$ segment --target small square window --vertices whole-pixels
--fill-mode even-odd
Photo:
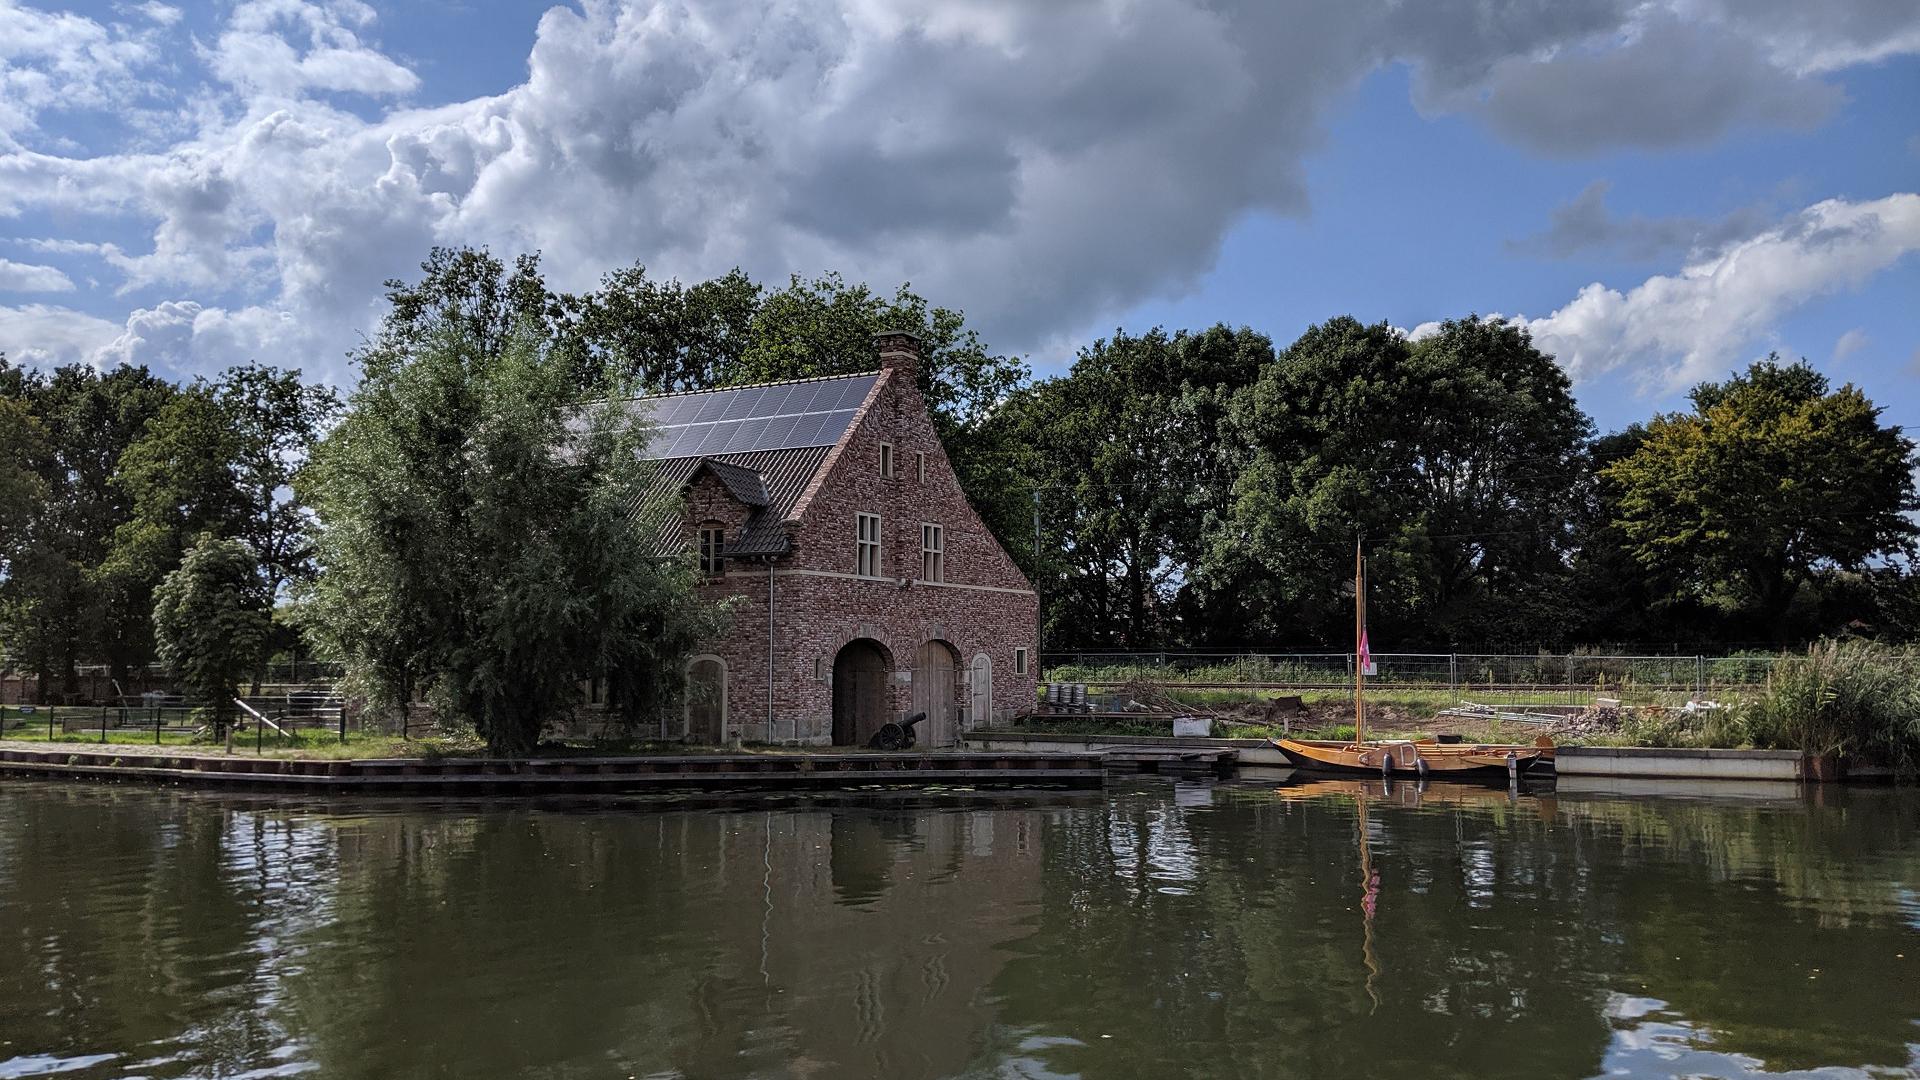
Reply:
[[[1016,648],[1014,656],[1014,674],[1019,675],[1025,675],[1028,670],[1028,650],[1024,648]]]
[[[893,454],[893,446],[889,443],[882,442],[880,446],[879,455],[879,472],[882,478],[893,478],[895,474]]]
[[[724,572],[724,557],[722,553],[724,544],[725,531],[723,526],[702,526],[699,530],[699,569],[703,576],[712,577],[722,576]]]
[[[915,452],[917,480],[922,483],[926,482],[927,468],[927,454],[923,451]]]
[[[923,523],[922,530],[922,580],[930,582],[944,582],[944,529],[941,524]]]

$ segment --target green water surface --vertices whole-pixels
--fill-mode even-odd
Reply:
[[[0,1078],[215,1077],[1281,1077],[1920,1076],[1920,793],[1897,790],[1731,788],[1714,795],[1361,786],[1123,782],[1104,794],[993,799],[835,799],[679,810],[640,800],[278,803],[143,788],[0,780]]]

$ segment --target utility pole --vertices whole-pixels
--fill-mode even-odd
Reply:
[[[1035,654],[1032,660],[1032,670],[1037,676],[1043,647],[1042,630],[1044,623],[1043,599],[1040,593],[1041,551],[1041,487],[1036,484],[1032,490],[1033,516],[1033,567],[1036,604],[1036,618],[1034,644]]]
[[[1035,569],[1037,573],[1039,565],[1041,545],[1041,506],[1040,489],[1037,485],[1032,491],[1033,515],[1033,552]]]

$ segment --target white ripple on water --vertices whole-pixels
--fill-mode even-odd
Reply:
[[[19,1078],[47,1076],[85,1069],[117,1060],[121,1055],[111,1053],[61,1058],[48,1055],[33,1055],[17,1056],[0,1062],[0,1080],[15,1080]]]
[[[1614,1025],[1611,1041],[1603,1056],[1601,1077],[1659,1077],[1682,1076],[1704,1080],[1741,1080],[1764,1077],[1768,1080],[1875,1080],[1883,1077],[1912,1075],[1911,1071],[1838,1066],[1780,1072],[1767,1070],[1764,1062],[1745,1054],[1711,1049],[1712,1032],[1670,1010],[1667,1001],[1615,993],[1610,996],[1603,1012]],[[1916,1064],[1920,1064],[1920,1049],[1916,1049]]]

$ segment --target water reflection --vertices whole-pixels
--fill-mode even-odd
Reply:
[[[1887,790],[1723,801],[1349,783],[1284,786],[1147,785],[1063,802],[835,805],[669,812],[621,804],[328,804],[300,810],[142,790],[0,783],[0,1077],[397,1076],[925,1077],[1430,1076],[1901,1075],[1918,1072],[1920,797]]]

